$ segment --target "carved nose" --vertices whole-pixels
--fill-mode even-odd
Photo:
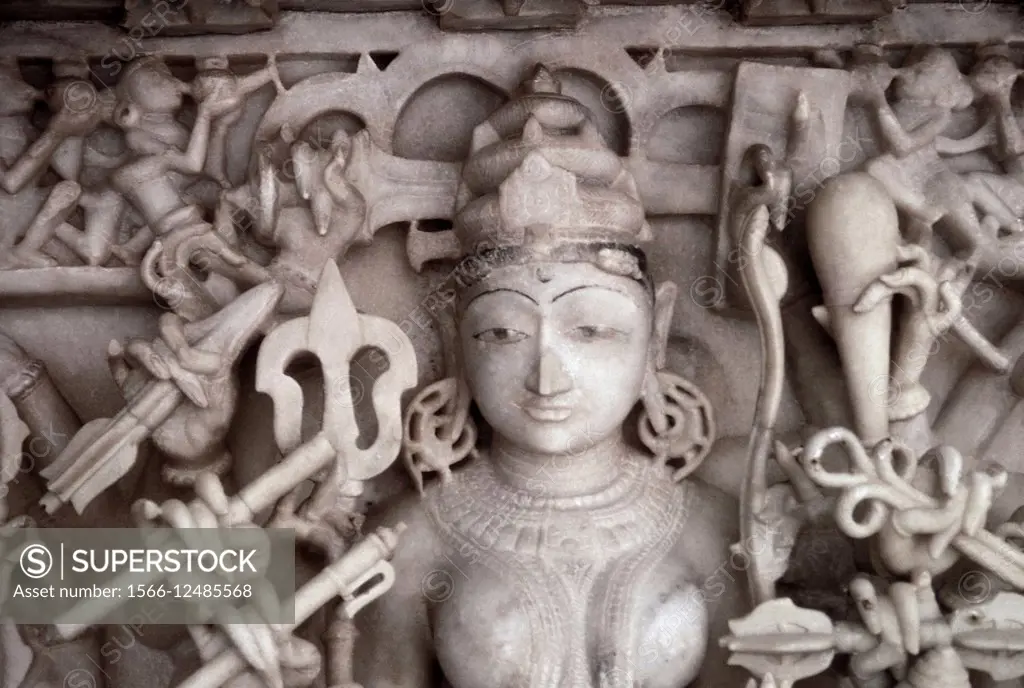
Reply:
[[[533,371],[529,376],[526,382],[527,388],[533,393],[544,396],[553,396],[570,390],[572,386],[572,380],[559,355],[549,347],[544,347],[541,351]]]

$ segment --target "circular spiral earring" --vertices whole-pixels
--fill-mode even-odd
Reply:
[[[470,397],[467,385],[461,378],[445,378],[427,386],[416,395],[405,412],[402,451],[403,461],[418,490],[422,493],[424,485],[423,474],[429,472],[438,472],[446,483],[451,477],[451,466],[470,455],[475,455],[477,434],[474,422],[469,414]]]
[[[429,472],[439,472],[442,482],[448,482],[452,476],[450,467],[468,456],[476,457],[477,430],[470,414],[471,396],[469,388],[461,374],[456,325],[450,313],[442,311],[437,316],[445,357],[446,377],[421,389],[406,409],[403,420],[402,459],[419,492],[423,493],[424,485],[423,474]]]
[[[638,421],[638,431],[640,440],[652,453],[659,464],[663,465],[671,461],[682,464],[673,472],[673,480],[680,481],[694,472],[707,456],[716,438],[716,430],[712,404],[698,387],[688,380],[670,372],[662,370],[648,376],[642,400],[643,408]]]

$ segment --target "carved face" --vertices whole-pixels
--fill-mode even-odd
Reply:
[[[495,269],[461,299],[460,337],[468,383],[484,419],[505,439],[527,451],[553,454],[578,453],[618,432],[641,393],[652,334],[653,305],[644,288],[634,280],[609,274],[588,263],[536,263]]]
[[[980,92],[986,95],[995,96],[1005,93],[1009,94],[1021,73],[1010,59],[1000,56],[995,56],[987,59],[976,66],[971,76],[971,81]]]
[[[965,77],[960,72],[954,59],[947,51],[940,49],[929,49],[911,63],[902,67],[894,80],[894,90],[896,98],[900,100],[933,102],[943,107],[951,109],[962,109],[970,104],[972,93]]]
[[[22,80],[20,73],[15,65],[6,65],[0,64],[0,92],[4,93],[4,98],[0,100],[0,116],[4,117],[31,113],[36,101],[40,96],[37,90]]]
[[[156,63],[144,65],[118,83],[118,90],[122,98],[130,101],[145,113],[174,113],[182,107],[185,88],[184,84],[172,75],[170,71],[163,64]]]

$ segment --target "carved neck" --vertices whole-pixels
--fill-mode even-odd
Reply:
[[[623,476],[623,461],[630,451],[621,434],[617,434],[583,452],[560,454],[534,453],[516,446],[504,438],[495,435],[490,448],[490,457],[495,467],[495,474],[500,481],[518,491],[545,497],[581,497],[601,493],[613,487]]]

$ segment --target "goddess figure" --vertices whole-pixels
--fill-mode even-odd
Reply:
[[[743,584],[738,567],[723,577],[738,530],[735,500],[689,475],[707,452],[713,428],[709,403],[692,384],[661,369],[675,297],[672,284],[653,285],[640,245],[651,236],[633,179],[596,130],[585,107],[560,93],[560,84],[540,66],[521,92],[474,131],[474,149],[464,168],[455,226],[465,257],[450,338],[456,343],[452,377],[428,387],[414,400],[406,417],[406,460],[423,492],[395,505],[378,520],[409,525],[394,556],[396,586],[361,614],[354,679],[373,688],[491,688],[681,687],[697,680],[740,686],[713,639],[727,632],[725,621],[743,611],[738,603]],[[468,407],[472,397],[488,429],[479,442]],[[421,472],[440,472],[440,479],[423,485]],[[474,458],[453,471],[448,467],[470,454]],[[682,468],[668,466],[670,459],[684,459]],[[629,422],[639,401],[637,425]]]

